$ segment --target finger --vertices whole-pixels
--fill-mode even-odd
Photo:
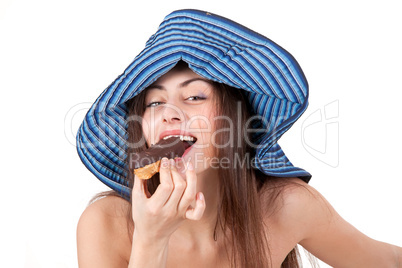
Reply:
[[[139,179],[135,174],[134,178],[133,193],[133,195],[140,198],[144,196],[143,185],[143,180]]]
[[[180,174],[184,175],[187,167],[186,168],[186,163],[183,159],[183,158],[178,157],[176,158],[175,159],[176,167]]]
[[[150,198],[151,202],[155,203],[156,205],[161,206],[165,205],[169,198],[173,190],[173,182],[171,176],[168,158],[164,157],[161,162],[159,174],[160,178],[160,183],[152,197]]]
[[[205,206],[205,201],[204,196],[200,191],[197,195],[195,208],[191,208],[193,207],[188,208],[185,214],[185,218],[192,220],[200,220],[205,210],[206,204]]]
[[[172,192],[171,196],[166,205],[166,206],[171,208],[177,211],[178,209],[179,203],[182,196],[185,190],[187,185],[186,182],[179,172],[178,172],[175,161],[172,159],[170,159],[170,170],[174,185],[174,188]]]
[[[179,204],[179,211],[181,211],[183,216],[186,211],[191,204],[196,200],[197,181],[197,177],[195,171],[191,162],[188,162],[186,169],[185,176],[186,174],[186,180],[187,186]]]

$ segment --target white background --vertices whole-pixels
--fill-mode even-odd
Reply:
[[[318,189],[344,218],[364,233],[375,239],[402,246],[402,196],[401,153],[402,149],[401,106],[402,48],[401,33],[402,19],[397,1],[274,1],[186,1],[107,1],[1,0],[0,23],[1,159],[0,232],[0,267],[76,267],[76,224],[89,199],[96,193],[106,189],[82,164],[76,152],[74,136],[90,103],[117,77],[142,49],[149,36],[154,33],[165,15],[176,9],[191,8],[204,10],[230,18],[270,38],[292,53],[304,70],[310,85],[310,106],[293,128],[279,142],[294,165],[304,168],[313,174],[311,185]],[[327,119],[324,112],[319,122],[319,114],[327,104]]]

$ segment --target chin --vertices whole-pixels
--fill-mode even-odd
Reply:
[[[193,151],[184,156],[184,160],[187,164],[189,160],[190,161],[191,161],[197,174],[205,171],[209,169],[211,169],[210,161],[214,158],[214,156],[208,152],[202,151],[193,150]]]

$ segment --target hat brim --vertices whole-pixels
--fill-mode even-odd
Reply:
[[[299,177],[308,182],[312,176],[304,170],[293,166],[276,142],[306,110],[308,103],[308,83],[299,65],[292,55],[271,40],[247,28],[228,19],[206,12],[194,10],[180,10],[172,13],[165,18],[158,30],[147,42],[145,48],[116,80],[102,93],[91,107],[77,133],[77,148],[79,156],[87,168],[104,183],[126,198],[131,194],[126,180],[127,172],[125,164],[126,152],[126,123],[127,111],[125,105],[126,101],[134,97],[167,72],[180,60],[185,61],[193,71],[207,79],[226,84],[232,87],[245,90],[255,114],[261,116],[264,133],[255,137],[259,145],[256,151],[255,166],[267,175],[282,177]]]

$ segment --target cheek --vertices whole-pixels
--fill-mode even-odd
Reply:
[[[215,115],[212,113],[206,114],[208,113],[205,113],[201,116],[199,115],[193,118],[189,131],[195,134],[201,138],[201,139],[198,143],[198,144],[204,146],[201,148],[208,148],[212,147],[213,140],[215,129]],[[198,118],[195,120],[193,119]]]
[[[143,135],[147,143],[148,147],[152,144],[156,144],[158,131],[160,126],[159,122],[161,122],[161,118],[159,113],[155,114],[151,114],[151,113],[146,111],[142,117],[142,123],[141,121]]]
[[[152,127],[154,127],[151,122],[149,117],[145,112],[142,118],[141,127],[142,125],[142,131],[145,139],[149,147],[150,141],[151,140],[149,140]]]

